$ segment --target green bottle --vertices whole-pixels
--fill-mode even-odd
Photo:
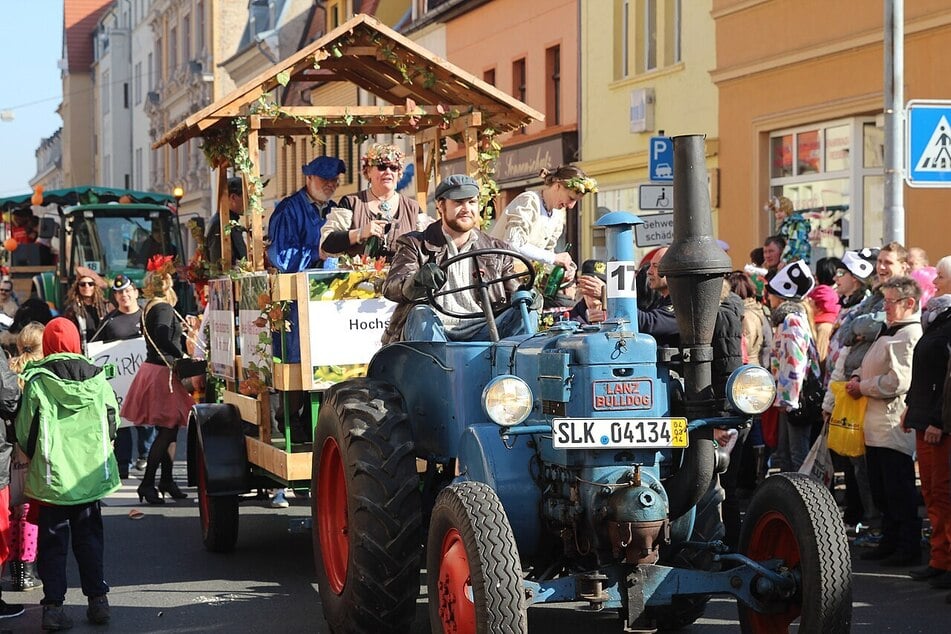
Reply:
[[[556,264],[549,275],[544,288],[543,293],[544,297],[548,299],[553,299],[556,297],[564,279],[565,271],[564,267],[559,264]],[[565,250],[569,251],[571,247],[570,243],[566,245]]]

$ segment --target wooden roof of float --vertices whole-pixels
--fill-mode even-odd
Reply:
[[[311,135],[309,123],[292,117],[322,118],[318,128],[321,134],[376,134],[397,133],[416,135],[429,128],[443,128],[442,135],[453,135],[468,127],[491,127],[499,132],[515,130],[543,117],[541,113],[432,53],[369,16],[360,14],[180,123],[153,144],[154,149],[166,144],[176,147],[191,138],[208,135],[235,117],[253,115],[259,116],[259,133],[265,135]],[[348,81],[393,105],[365,106],[281,106],[278,116],[255,113],[252,108],[260,97],[281,86],[285,78],[288,87],[334,81]]]

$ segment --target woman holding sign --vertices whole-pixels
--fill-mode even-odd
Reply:
[[[176,441],[179,428],[186,425],[189,412],[194,401],[174,371],[175,362],[185,356],[182,346],[183,320],[174,309],[177,299],[171,275],[173,269],[172,256],[155,256],[148,261],[143,291],[149,300],[143,312],[142,330],[146,340],[147,352],[145,361],[139,368],[121,407],[120,415],[136,425],[154,425],[158,432],[150,449],[144,474],[137,491],[140,501],[144,500],[151,504],[164,504],[164,494],[179,499],[187,497],[172,479],[173,461],[168,448]],[[161,464],[162,475],[157,491],[155,485],[155,475]]]

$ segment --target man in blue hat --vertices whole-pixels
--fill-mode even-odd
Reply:
[[[338,205],[331,198],[336,190],[339,176],[347,171],[343,161],[335,157],[322,156],[301,167],[305,178],[305,187],[278,203],[270,220],[268,232],[270,242],[266,253],[272,265],[282,272],[296,272],[316,267],[320,261],[319,256],[320,231],[330,210]]]
[[[406,233],[397,239],[392,263],[383,288],[383,296],[398,304],[383,337],[383,343],[404,340],[441,341],[468,341],[489,340],[488,325],[484,317],[472,318],[458,318],[436,313],[431,306],[421,302],[427,295],[427,289],[434,290],[471,287],[473,270],[477,262],[465,258],[444,271],[439,265],[450,258],[471,251],[485,249],[512,249],[508,243],[494,238],[476,228],[479,216],[479,186],[475,180],[466,175],[451,175],[440,182],[435,191],[436,205],[440,221],[431,223],[425,230]],[[480,255],[477,263],[485,280],[509,278],[521,268],[513,257],[500,254]],[[534,331],[537,326],[537,311],[530,312],[529,331],[525,326],[518,310],[512,309],[500,313],[495,320],[500,338]],[[482,308],[475,290],[441,295],[440,305],[458,314],[482,314]],[[528,280],[527,275],[488,287],[490,300],[494,306],[504,305],[520,284]]]

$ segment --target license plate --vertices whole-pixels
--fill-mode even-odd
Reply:
[[[618,449],[641,448],[686,448],[688,444],[687,423],[686,418],[642,419],[581,419],[555,418],[552,423],[553,437],[553,447],[560,449]]]

